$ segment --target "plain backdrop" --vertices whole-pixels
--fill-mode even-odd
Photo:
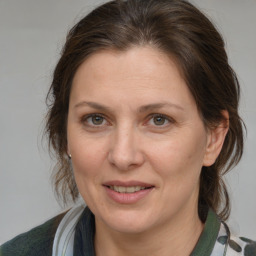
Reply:
[[[64,210],[56,201],[51,184],[51,170],[54,162],[47,153],[47,147],[43,147],[41,138],[46,110],[45,97],[50,84],[53,69],[57,61],[68,30],[82,17],[100,3],[106,1],[82,0],[0,0],[0,244],[20,233],[40,224]],[[240,108],[241,114],[247,126],[248,132],[243,160],[227,177],[229,188],[232,198],[232,212],[229,222],[235,231],[245,236],[256,239],[256,169],[255,165],[256,129],[256,24],[256,0],[193,0],[192,2],[208,15],[215,24],[225,39],[230,62],[237,73],[242,87],[242,99]]]

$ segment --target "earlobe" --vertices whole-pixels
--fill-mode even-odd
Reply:
[[[68,142],[67,144],[67,148],[66,152],[69,159],[71,159],[71,153],[70,152]]]
[[[226,135],[229,129],[229,115],[228,113],[225,109],[223,112],[222,110],[223,119],[217,126],[212,129],[209,129],[209,132],[207,136],[207,147],[205,153],[203,164],[203,166],[210,166],[214,164],[217,158],[220,153],[225,140]]]

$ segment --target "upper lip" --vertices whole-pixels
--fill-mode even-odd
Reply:
[[[116,186],[131,187],[135,186],[146,187],[154,187],[154,185],[147,183],[139,181],[132,180],[130,181],[125,181],[115,180],[111,180],[113,181],[108,181],[103,183],[104,186]]]

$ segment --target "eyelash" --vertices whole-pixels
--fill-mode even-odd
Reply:
[[[93,113],[95,114],[90,114],[86,115],[81,118],[81,122],[87,126],[88,126],[95,129],[99,128],[103,128],[101,127],[106,125],[102,125],[88,124],[88,119],[91,118],[96,117],[100,117],[104,119],[103,122],[105,121],[108,122],[104,115],[103,115],[99,113]],[[152,119],[156,117],[164,118],[164,121],[168,121],[168,124],[173,123],[175,123],[175,121],[171,118],[165,115],[157,113],[153,113],[155,114],[150,114],[147,119],[147,123]],[[153,125],[156,127],[161,128],[165,128],[166,126],[166,124],[162,125]]]

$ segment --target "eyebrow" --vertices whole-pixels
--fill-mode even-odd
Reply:
[[[172,103],[166,102],[162,102],[164,103],[155,103],[142,106],[139,108],[138,112],[144,112],[151,111],[156,109],[160,109],[166,107],[170,107],[175,108],[179,110],[183,110],[184,112],[184,108],[178,105]]]
[[[106,110],[110,111],[111,109],[111,108],[101,104],[95,102],[83,101],[81,102],[80,102],[73,107],[76,108],[84,106],[88,106],[93,108],[96,109],[104,111],[105,110],[106,112]]]
[[[163,102],[159,103],[156,103],[144,105],[139,107],[138,112],[141,113],[151,111],[158,109],[164,108],[165,107],[169,107],[176,108],[176,109],[184,111],[184,108],[176,104],[175,104],[168,102]],[[81,102],[80,102],[74,106],[76,108],[84,106],[88,106],[95,109],[102,111],[111,111],[111,108],[107,106],[95,102],[87,101],[83,101]]]

